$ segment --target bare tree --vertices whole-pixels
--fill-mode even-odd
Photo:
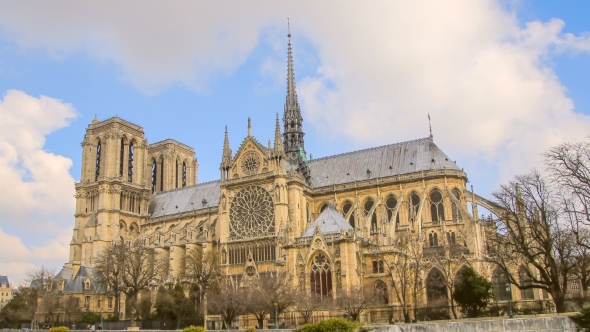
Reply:
[[[73,315],[77,315],[80,311],[81,307],[79,302],[79,298],[76,297],[72,295],[68,295],[70,296],[64,296],[62,300],[63,302],[63,309],[65,313],[66,317],[67,320],[71,320]]]
[[[361,287],[355,287],[349,290],[343,289],[337,293],[336,304],[338,308],[346,313],[353,321],[357,321],[359,317],[374,301],[373,293],[371,291],[367,291]]]
[[[565,299],[569,276],[574,266],[573,262],[574,254],[571,234],[561,218],[560,201],[559,197],[548,181],[539,172],[535,170],[526,175],[516,176],[515,180],[506,185],[502,185],[499,190],[493,193],[494,201],[502,212],[498,219],[494,221],[494,230],[487,235],[486,260],[498,266],[503,272],[510,282],[522,290],[535,288],[545,290],[552,296],[557,312],[565,312]]]
[[[297,294],[297,298],[294,307],[301,315],[303,319],[305,324],[309,323],[314,312],[318,311],[322,308],[324,304],[320,296],[312,293],[302,288]]]
[[[374,255],[376,260],[386,261],[387,263],[383,264],[385,269],[389,274],[391,278],[391,286],[396,298],[402,309],[405,322],[410,322],[409,311],[409,307],[413,303],[415,309],[424,284],[422,280],[422,272],[424,267],[423,244],[423,236],[413,234],[408,232],[399,235],[396,245],[396,250],[389,255],[379,252],[377,248],[374,248]],[[387,258],[391,259],[387,262]]]
[[[585,246],[590,249],[590,243],[582,239],[582,231],[590,229],[590,137],[586,140],[578,143],[565,143],[549,149],[544,155],[544,160],[546,167],[552,178],[559,186],[562,206],[571,224],[572,229],[577,238],[579,245]]]
[[[211,304],[213,311],[214,311],[220,314],[228,330],[230,329],[235,318],[246,313],[249,301],[249,292],[244,288],[239,287],[236,281],[226,276],[219,284],[209,302]]]
[[[128,254],[128,246],[121,242],[115,242],[100,252],[94,259],[94,266],[101,273],[97,275],[97,282],[105,286],[107,293],[113,294],[115,302],[114,305],[114,316],[119,317],[121,296],[125,289],[123,279],[126,257]]]
[[[145,247],[140,240],[136,240],[129,243],[127,253],[125,256],[124,267],[122,276],[125,287],[125,293],[128,299],[135,302],[139,293],[150,285],[150,282],[159,277],[164,267],[167,262],[163,261],[159,256],[155,254],[153,248]]]
[[[198,250],[195,249],[189,252],[186,257],[186,275],[193,285],[198,286],[199,292],[199,300],[203,305],[203,313],[204,319],[207,315],[207,295],[210,288],[218,283],[222,274],[219,262],[219,256],[217,251],[211,251],[204,254],[202,253],[202,249]]]
[[[584,298],[587,296],[586,291],[590,285],[590,249],[588,245],[582,245],[582,243],[586,244],[590,243],[590,231],[583,229],[576,233],[576,237],[577,241],[574,247],[574,252],[573,256],[575,264],[572,273],[580,280],[581,286],[581,297]]]
[[[41,302],[42,309],[49,317],[50,321],[53,322],[54,320],[54,316],[61,308],[61,303],[60,299],[57,294],[51,293],[47,293],[42,297]]]
[[[47,268],[43,266],[41,267],[34,267],[27,271],[26,275],[25,280],[28,284],[28,286],[33,287],[39,289],[40,296],[45,293],[45,287],[46,283],[54,279],[56,274],[55,269],[53,268]]]
[[[276,311],[279,315],[295,304],[297,297],[297,289],[293,287],[293,281],[294,277],[286,271],[282,270],[274,272],[261,274],[255,282],[256,295],[259,299],[268,309],[273,317],[275,316],[275,303],[276,305]]]

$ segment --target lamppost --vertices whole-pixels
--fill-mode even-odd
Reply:
[[[104,312],[103,308],[100,308],[101,315],[100,319],[101,317],[101,323],[100,325],[101,329],[104,329],[103,324],[103,310]]]
[[[512,318],[514,317],[513,314],[511,302],[512,300],[511,287],[510,283],[506,283],[505,288],[506,286],[506,291],[510,293],[509,304],[509,317]]]
[[[273,300],[273,304],[275,308],[275,329],[278,329],[278,302],[277,300]]]

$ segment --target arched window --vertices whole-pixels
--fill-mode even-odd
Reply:
[[[459,208],[455,202],[452,202],[452,207],[451,205],[452,211],[452,215],[453,221],[458,221],[462,220],[462,216],[460,211]],[[459,191],[457,189],[453,189],[452,192],[453,196],[457,199],[456,200],[460,202],[461,200]]]
[[[320,298],[328,297],[332,291],[332,286],[331,269],[324,254],[320,253],[314,257],[312,262],[312,266],[310,274],[310,283],[311,293],[320,296]]]
[[[409,212],[408,217],[409,215],[409,221],[412,222],[416,221],[418,217],[417,215],[420,204],[420,198],[416,193],[412,193],[410,197],[409,204]]]
[[[436,234],[433,230],[429,235],[429,243],[430,247],[434,247],[438,246],[438,239],[437,232]]]
[[[160,191],[163,191],[164,189],[164,161],[162,158],[160,166]]]
[[[374,285],[373,291],[375,298],[379,304],[388,304],[388,292],[386,284],[382,281],[381,280],[377,280]]]
[[[353,206],[351,202],[347,201],[346,201],[343,206],[342,210],[345,218],[348,213],[349,213],[352,207]],[[354,213],[351,213],[349,218],[348,221],[350,225],[351,225],[354,229],[355,225]]]
[[[527,273],[527,269],[523,266],[522,265],[519,269],[519,276],[520,282],[522,286],[528,286],[532,285],[532,279]],[[533,300],[534,298],[534,290],[531,288],[527,288],[525,289],[521,289],[521,298],[524,300]]]
[[[155,160],[154,160],[152,164],[152,169],[151,184],[152,184],[151,188],[151,192],[154,193],[156,191],[157,175],[157,164]]]
[[[124,151],[125,153],[124,144],[124,139],[121,139],[120,149],[120,153],[119,170],[119,176],[123,177],[124,159]]]
[[[370,219],[371,223],[371,232],[377,232],[377,219],[375,211],[373,210],[374,202],[371,198],[369,198],[365,201],[364,206],[365,214],[367,219]]]
[[[390,222],[394,221],[392,220],[395,208],[396,208],[398,203],[396,198],[392,195],[387,198],[386,203],[387,215],[388,219],[386,219]],[[396,225],[399,225],[399,212],[397,212],[396,215]]]
[[[178,188],[178,181],[179,173],[178,160],[175,164],[175,188]]]
[[[183,162],[182,167],[182,187],[185,187],[187,183],[187,171],[186,162]]]
[[[444,221],[444,210],[443,199],[442,194],[437,190],[433,190],[430,195],[431,207],[431,212],[432,222],[434,223],[438,223],[442,221]]]
[[[99,179],[98,178],[100,174],[101,154],[101,141],[99,140],[97,144],[96,153],[96,162],[95,177],[95,181]]]
[[[129,145],[129,151],[128,170],[128,182],[132,182],[133,178],[134,158],[134,146],[132,141]]]
[[[325,203],[321,206],[320,210],[320,214],[329,206],[327,205],[329,204]]]
[[[494,271],[492,275],[492,290],[495,301],[507,301],[511,299],[510,291],[506,291],[506,283],[509,283],[508,279],[501,268],[497,267]]]
[[[446,235],[447,239],[447,244],[450,245],[455,245],[456,243],[456,237],[454,232],[453,231],[449,231]]]

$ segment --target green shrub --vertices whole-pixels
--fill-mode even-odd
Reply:
[[[311,324],[307,324],[301,327],[296,330],[298,332],[353,332],[357,331],[362,332],[370,331],[370,329],[362,327],[360,323],[351,321],[341,318],[334,318],[332,319],[324,320],[320,322]]]
[[[247,329],[246,332],[256,332],[257,331],[255,327],[251,327]]]
[[[574,316],[569,317],[576,323],[578,331],[582,331],[586,332],[590,331],[590,306],[587,306],[582,309],[581,309],[580,313]]]
[[[50,332],[64,332],[69,330],[69,328],[65,326],[55,326],[57,327],[52,327],[50,328]]]
[[[191,325],[192,326],[185,327],[183,330],[183,332],[203,332],[204,330],[205,329],[201,326],[197,326]]]

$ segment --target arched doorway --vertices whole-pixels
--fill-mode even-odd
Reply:
[[[311,293],[323,298],[331,296],[332,288],[332,273],[330,265],[327,260],[326,256],[322,252],[315,255],[312,261],[310,276],[310,285]]]
[[[446,306],[448,302],[447,297],[447,291],[446,286],[445,279],[441,272],[437,268],[433,268],[429,273],[426,279],[426,284],[427,300],[428,306]]]

